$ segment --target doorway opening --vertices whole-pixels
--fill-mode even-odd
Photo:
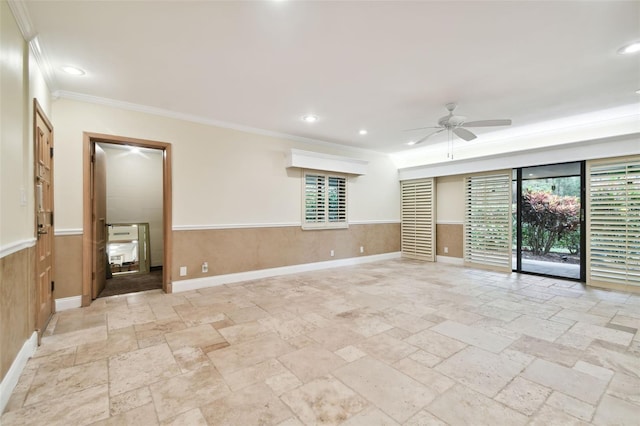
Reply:
[[[513,233],[513,263],[517,272],[556,277],[580,281],[585,281],[584,240],[584,161],[513,169],[513,227],[517,231]]]
[[[167,143],[91,133],[84,134],[84,222],[83,243],[83,290],[82,305],[87,306],[98,297],[161,288],[167,293],[171,292],[171,160],[171,146]]]

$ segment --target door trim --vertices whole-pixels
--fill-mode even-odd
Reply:
[[[586,161],[580,160],[578,161],[570,161],[559,163],[543,164],[527,166],[514,169],[516,172],[516,195],[518,198],[516,204],[516,230],[517,234],[516,247],[516,265],[512,272],[530,275],[554,278],[585,283],[586,281],[586,265],[587,261],[586,242],[587,238],[585,209],[587,204],[586,193]],[[522,271],[522,245],[523,244],[522,229],[521,207],[519,202],[522,191],[523,176],[522,172],[524,168],[530,168],[568,164],[580,163],[580,212],[580,255],[579,278],[553,275],[530,271]],[[555,178],[574,177],[579,175],[571,174],[573,175],[566,175],[552,176]]]
[[[163,290],[167,293],[172,293],[171,267],[172,259],[172,185],[171,144],[163,142],[88,132],[83,132],[83,244],[82,277],[82,307],[89,306],[92,300],[92,255],[94,238],[93,231],[93,209],[91,198],[93,180],[91,164],[91,154],[93,146],[100,142],[112,144],[134,146],[144,148],[158,149],[163,151],[163,244],[164,248],[163,263]]]

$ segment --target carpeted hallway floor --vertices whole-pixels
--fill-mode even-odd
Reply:
[[[149,273],[145,274],[114,275],[111,279],[107,279],[105,288],[103,290],[98,296],[98,298],[149,290],[158,289],[162,289],[162,269],[157,270],[153,270]]]

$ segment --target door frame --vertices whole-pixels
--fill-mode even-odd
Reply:
[[[172,261],[172,170],[171,143],[95,133],[83,132],[83,238],[82,283],[82,307],[90,306],[92,298],[93,247],[94,243],[93,226],[93,205],[91,198],[93,180],[91,162],[91,154],[96,143],[105,143],[132,146],[144,148],[158,149],[163,151],[163,245],[164,249],[163,258],[163,272],[162,287],[165,293],[172,293],[171,265]]]
[[[516,171],[516,194],[517,199],[516,204],[516,264],[513,271],[518,273],[562,279],[571,281],[586,282],[586,221],[585,212],[587,200],[586,199],[586,163],[583,159],[578,161],[569,161],[560,163],[556,163],[526,166],[515,169]],[[519,200],[522,193],[522,187],[523,177],[522,172],[523,168],[529,168],[567,164],[570,163],[580,163],[580,209],[579,213],[580,219],[580,260],[579,277],[577,278],[558,276],[522,270],[522,258],[521,254],[522,248],[522,228],[521,209]],[[557,176],[561,178],[566,176]]]

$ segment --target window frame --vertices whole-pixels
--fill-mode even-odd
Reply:
[[[302,174],[302,186],[301,219],[303,230],[340,229],[345,229],[349,227],[348,218],[348,176],[340,173],[329,173],[320,171],[304,170]],[[322,199],[319,203],[318,197],[316,197],[316,205],[322,205],[322,220],[309,221],[307,214],[307,202],[309,193],[308,189],[307,180],[307,176],[313,176],[317,182],[323,181]],[[338,207],[337,212],[338,220],[331,220],[331,212],[330,189],[330,181],[337,178],[344,188],[342,197],[343,201],[338,200]],[[340,198],[340,188],[337,196]]]

